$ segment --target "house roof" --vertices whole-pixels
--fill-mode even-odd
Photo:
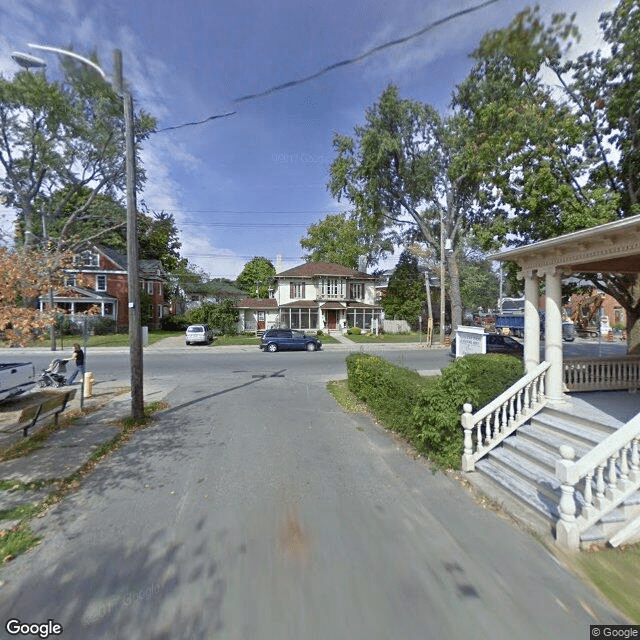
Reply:
[[[274,278],[301,277],[332,276],[339,276],[363,279],[375,279],[375,277],[368,274],[339,264],[324,262],[309,262],[276,274]]]
[[[117,266],[126,271],[127,269],[127,259],[126,255],[114,249],[104,246],[100,245],[96,245],[95,248]]]
[[[246,297],[237,301],[235,306],[238,308],[261,309],[277,309],[277,300],[270,298],[262,298],[264,299]]]
[[[82,300],[96,302],[112,302],[117,300],[118,298],[106,292],[100,292],[93,290],[75,286],[66,286],[63,292],[55,291],[54,294],[54,301],[58,300],[63,301],[69,300],[80,301]],[[48,301],[49,294],[46,294],[38,297],[38,300]]]
[[[313,300],[307,300],[301,299],[303,300],[298,300],[280,305],[280,308],[311,308],[318,309],[318,304]]]

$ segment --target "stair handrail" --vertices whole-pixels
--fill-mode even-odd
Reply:
[[[477,462],[546,405],[547,401],[544,391],[544,376],[550,366],[549,362],[544,361],[488,404],[475,413],[470,403],[464,404],[461,421],[464,432],[464,452],[462,458],[462,471],[473,471]]]
[[[575,453],[572,447],[565,445],[560,447],[561,459],[556,462],[556,475],[561,485],[561,496],[559,506],[560,517],[556,526],[556,540],[558,544],[569,549],[579,549],[580,535],[604,516],[617,507],[640,487],[640,413],[611,434],[578,460],[574,460]],[[577,516],[576,485],[583,480],[581,513]]]

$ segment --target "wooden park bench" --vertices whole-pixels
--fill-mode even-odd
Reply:
[[[57,427],[59,414],[63,412],[70,401],[74,398],[76,392],[75,388],[49,397],[41,402],[31,405],[22,410],[19,420],[19,424],[22,428],[23,436],[27,437],[29,429],[33,428],[38,421],[54,417],[54,423]]]

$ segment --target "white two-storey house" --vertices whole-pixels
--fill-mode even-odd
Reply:
[[[323,329],[333,330],[351,326],[357,326],[363,329],[370,329],[374,320],[379,320],[382,309],[376,302],[375,277],[365,273],[337,264],[322,262],[310,262],[276,274],[276,284],[275,297],[279,313],[279,326],[284,327],[302,329]]]

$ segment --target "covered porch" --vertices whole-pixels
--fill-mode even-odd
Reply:
[[[462,420],[464,432],[463,471],[479,471],[518,499],[523,508],[531,507],[548,520],[557,544],[568,549],[577,549],[587,540],[605,541],[613,546],[640,539],[640,389],[640,357],[623,354],[604,354],[596,347],[578,357],[567,356],[563,349],[561,279],[576,273],[608,273],[637,275],[640,270],[640,215],[497,254],[493,259],[514,262],[519,266],[525,289],[524,377],[487,406],[476,410],[465,404]],[[540,339],[539,286],[542,279],[544,283],[545,325]]]
[[[545,395],[552,403],[564,400],[564,391],[594,391],[600,389],[638,388],[639,383],[637,364],[625,357],[609,362],[591,362],[579,361],[572,363],[563,361],[561,278],[578,273],[616,273],[637,275],[640,271],[640,215],[609,223],[515,249],[507,250],[493,256],[495,260],[516,262],[524,281],[525,309],[524,359],[526,374],[539,367],[541,354],[539,304],[539,283],[543,278],[545,293],[544,359],[549,365],[545,378]]]

